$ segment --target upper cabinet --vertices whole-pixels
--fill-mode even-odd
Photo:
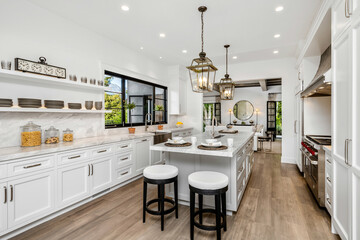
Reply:
[[[332,32],[333,40],[337,39],[341,33],[345,31],[350,25],[351,13],[351,9],[349,5],[349,4],[353,0],[337,0],[333,6],[332,9],[332,17],[333,21],[332,26]]]
[[[187,75],[187,70],[184,66],[179,65],[173,66],[169,67],[169,74],[168,72],[170,84],[169,85],[169,99],[170,99],[169,103],[170,107],[169,111],[170,115],[185,115],[187,110],[187,86],[189,82]]]

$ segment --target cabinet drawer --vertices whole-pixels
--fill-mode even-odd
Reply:
[[[332,160],[331,155],[330,157],[327,153],[325,156],[325,165],[329,167],[333,166],[332,165]]]
[[[327,171],[326,170],[325,177],[325,182],[327,186],[331,189],[332,189],[332,178],[331,174]]]
[[[131,166],[129,166],[127,167],[115,170],[114,173],[115,176],[114,177],[116,183],[120,183],[127,180],[132,177],[133,173],[133,167]]]
[[[81,149],[83,150],[78,150],[66,152],[60,154],[59,153],[57,158],[58,160],[58,165],[62,165],[80,162],[80,161],[87,160],[90,158],[90,151],[87,149]]]
[[[91,156],[93,157],[97,157],[106,155],[114,153],[113,152],[113,145],[102,145],[100,146],[99,146],[95,148],[91,149]]]
[[[48,156],[34,157],[30,159],[24,159],[24,161],[8,164],[8,177],[13,176],[34,172],[41,170],[52,168],[53,168],[55,164],[54,163],[55,159],[53,154]]]
[[[132,152],[127,152],[129,153],[117,154],[115,157],[114,165],[114,169],[118,169],[132,164],[134,162],[133,160],[133,156]]]
[[[114,148],[115,150],[115,152],[123,152],[133,150],[133,146],[132,142],[128,141],[125,142],[117,143]]]
[[[332,191],[328,188],[330,187],[326,186],[325,191],[325,205],[327,209],[330,214],[331,216],[332,214]]]
[[[0,179],[6,178],[7,176],[7,165],[0,165]]]

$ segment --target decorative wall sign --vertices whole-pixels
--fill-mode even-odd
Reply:
[[[33,73],[43,75],[66,79],[66,69],[64,68],[54,66],[46,64],[46,58],[44,57],[40,57],[39,60],[41,61],[37,62],[19,58],[15,58],[15,70],[18,71]]]

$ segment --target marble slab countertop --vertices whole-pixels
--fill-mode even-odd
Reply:
[[[159,132],[173,132],[186,131],[194,129],[191,127],[186,127],[178,128],[174,127],[176,128],[166,128],[162,130],[154,129],[150,131],[154,133]]]
[[[191,154],[202,155],[216,156],[223,157],[233,157],[236,153],[239,150],[254,136],[254,132],[240,132],[236,134],[225,134],[220,138],[217,139],[222,142],[223,145],[227,146],[227,138],[234,138],[234,146],[225,150],[201,150],[196,147],[202,143],[205,143],[205,139],[211,138],[211,136],[207,133],[198,134],[193,136],[197,137],[197,142],[195,146],[194,145],[187,147],[168,147],[164,145],[164,143],[159,144],[151,146],[150,149],[154,151],[158,151],[171,152]],[[191,137],[185,137],[184,139],[189,142],[191,142]]]
[[[87,138],[76,139],[72,142],[68,142],[66,143],[62,142],[57,144],[43,144],[39,146],[35,147],[16,147],[0,148],[0,162],[16,159],[34,156],[38,155],[49,154],[58,152],[71,150],[86,147],[91,147],[106,144],[129,140],[141,138],[146,137],[150,137],[154,135],[153,133],[143,132],[145,133],[128,134],[110,135],[102,136]]]
[[[323,148],[327,153],[331,154],[332,149],[331,145],[326,145],[328,146],[323,146]]]

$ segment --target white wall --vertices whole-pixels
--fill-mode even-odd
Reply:
[[[252,119],[256,124],[256,116],[255,109],[259,109],[258,118],[258,124],[262,124],[266,129],[266,106],[268,99],[268,93],[275,92],[281,92],[281,86],[273,86],[269,87],[268,91],[262,91],[261,87],[239,88],[235,88],[234,100],[225,100],[221,101],[221,114],[222,124],[225,125],[230,122],[230,118],[229,109],[233,109],[234,105],[241,100],[247,100],[252,104],[254,108],[254,112],[253,116],[249,119],[244,122],[248,123]],[[236,119],[240,125],[241,120],[235,118],[233,112],[231,115],[231,121]]]
[[[296,60],[291,58],[282,59],[261,61],[232,64],[229,67],[229,74],[233,80],[249,80],[254,79],[277,78],[282,78],[282,101],[283,121],[282,125],[283,129],[283,133],[282,162],[295,163],[295,153],[296,149],[294,144],[295,136],[293,128],[295,117],[294,107],[295,103],[294,90],[297,83],[297,71],[295,68],[295,64]],[[223,76],[225,72],[224,66],[220,66],[217,76]]]
[[[167,86],[167,77],[166,66],[157,61],[148,58],[139,51],[134,51],[125,47],[119,43],[101,36],[37,6],[25,0],[2,0],[0,10],[1,33],[0,42],[0,59],[8,61],[18,57],[37,61],[40,56],[45,56],[49,64],[67,68],[67,74],[76,74],[79,80],[82,75],[91,78],[102,79],[104,69],[139,78]],[[20,126],[31,120],[43,126],[43,130],[50,125],[63,129],[68,127],[74,130],[77,138],[108,134],[126,133],[127,129],[120,129],[104,130],[104,116],[100,114],[91,115],[73,114],[54,114],[0,113],[0,147],[14,146],[19,145],[19,138]],[[0,97],[9,97],[15,99],[19,97],[35,97],[45,99],[49,98],[70,101],[103,100],[103,93],[88,93],[84,92],[77,94],[68,89],[49,89],[36,87],[15,91],[18,86],[14,85],[13,89],[3,88],[4,81],[0,78]],[[144,130],[141,126],[138,131]],[[170,118],[171,123],[175,120]],[[115,25],[113,30],[117,30]]]
[[[331,97],[313,97],[309,98],[304,98],[304,135],[327,135],[331,136]]]

